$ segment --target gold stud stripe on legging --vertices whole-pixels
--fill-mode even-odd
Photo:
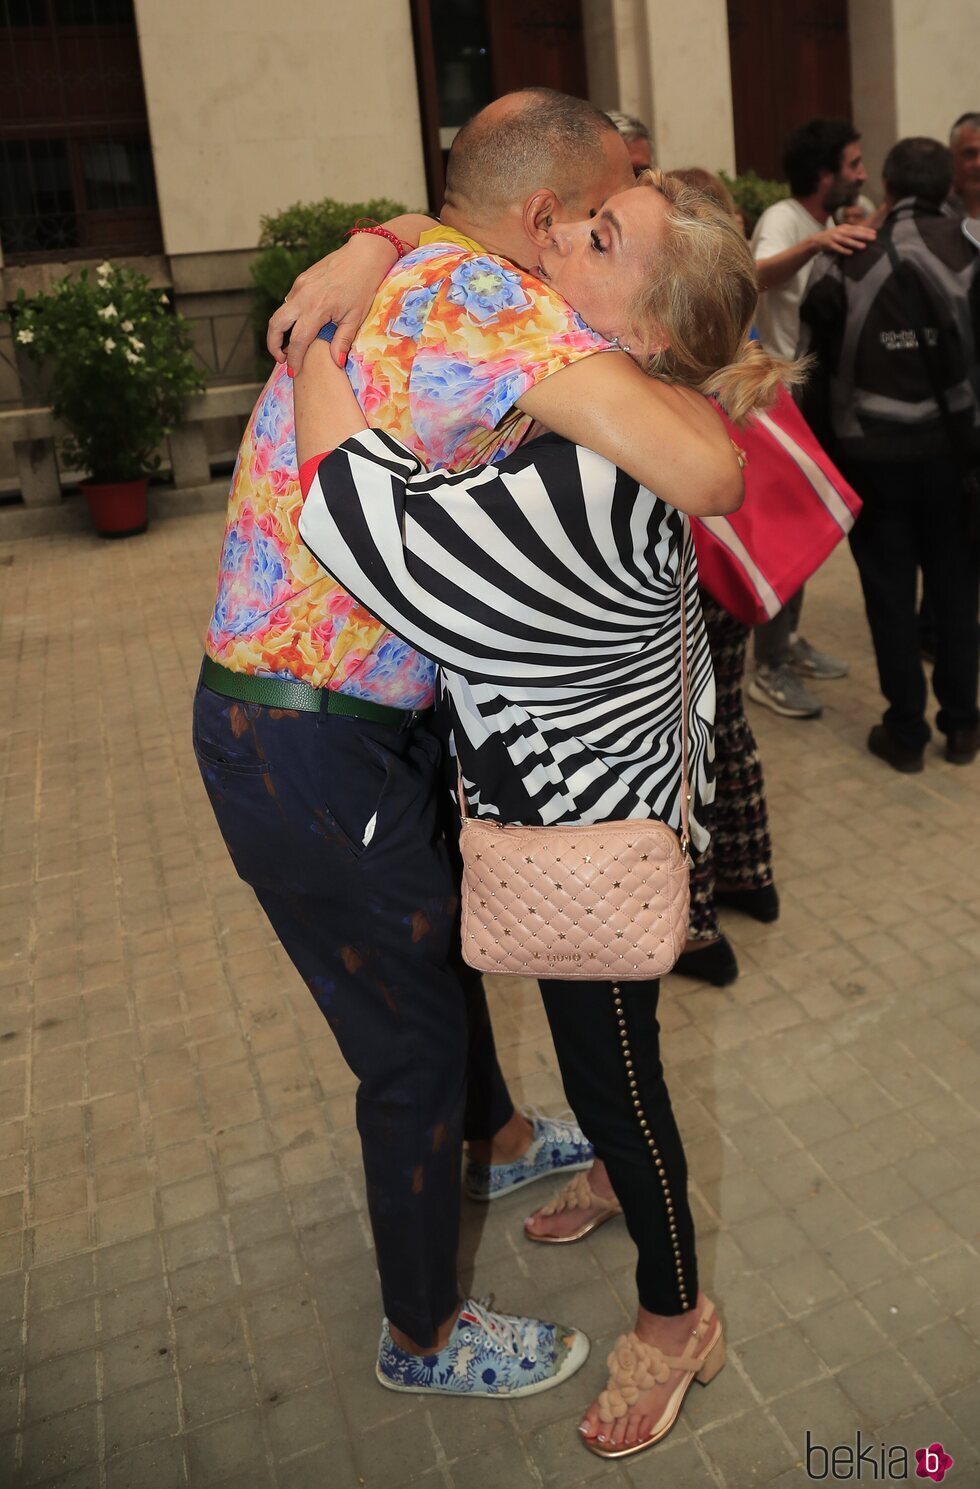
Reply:
[[[620,987],[613,985],[613,997],[632,1105],[643,1136],[655,1163],[664,1198],[681,1306],[686,1312],[691,1306],[685,1282],[680,1244],[678,1238],[675,1211],[664,1164],[640,1098],[628,1035],[626,1018]]]

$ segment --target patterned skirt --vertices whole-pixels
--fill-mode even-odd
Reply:
[[[716,879],[729,889],[757,889],[773,884],[772,854],[762,769],[755,740],[744,711],[742,684],[750,628],[729,614],[702,589],[700,595],[716,680],[715,770],[716,791],[710,847],[698,859],[691,876],[690,940],[710,941],[720,934],[714,898]]]

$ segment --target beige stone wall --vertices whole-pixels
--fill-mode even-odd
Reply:
[[[895,63],[898,136],[920,134],[947,140],[951,124],[962,112],[980,108],[980,3],[976,0],[895,0]]]
[[[855,126],[862,132],[862,149],[869,176],[868,195],[880,201],[880,172],[884,157],[896,137],[896,89],[894,33],[894,0],[850,0],[849,15],[853,110]]]
[[[384,195],[418,206],[426,200],[414,57],[408,4],[395,0],[169,0],[135,0],[165,250],[170,255],[248,249],[257,242],[260,216],[298,201],[331,196],[345,201]]]
[[[651,82],[655,157],[666,169],[697,165],[713,170],[734,170],[735,156],[726,0],[646,0],[646,33],[649,74]]]
[[[668,168],[699,164],[711,169],[734,170],[734,143],[726,0],[688,0],[681,6],[674,0],[590,0],[585,9],[591,99],[603,108],[615,107],[644,119],[652,130],[655,160]]]
[[[952,121],[966,110],[980,108],[980,3],[976,0],[850,0],[850,22],[854,116],[864,138],[864,151],[876,196],[880,191],[880,172],[886,152],[899,137],[925,134],[946,141]]]

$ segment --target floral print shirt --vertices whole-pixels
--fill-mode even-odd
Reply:
[[[381,288],[348,358],[348,374],[369,424],[395,435],[432,468],[456,470],[503,458],[517,448],[531,421],[514,406],[528,388],[557,370],[608,346],[563,300],[531,276],[442,228],[424,236],[432,239],[398,263]],[[424,708],[433,702],[435,665],[389,632],[320,568],[298,534],[303,499],[296,464],[292,391],[285,367],[277,367],[259,397],[243,437],[233,475],[219,567],[217,596],[206,640],[207,655],[231,670],[297,679],[398,708]]]

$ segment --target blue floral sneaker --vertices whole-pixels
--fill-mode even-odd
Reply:
[[[540,1320],[492,1312],[485,1303],[469,1299],[464,1302],[447,1345],[436,1353],[420,1356],[403,1351],[391,1337],[387,1318],[384,1322],[376,1371],[379,1382],[388,1389],[401,1392],[516,1398],[548,1390],[566,1380],[580,1368],[589,1355],[589,1339],[580,1331]]]
[[[525,1154],[515,1162],[504,1164],[485,1164],[469,1159],[465,1168],[464,1187],[469,1198],[484,1202],[496,1199],[534,1182],[560,1172],[570,1172],[588,1168],[593,1160],[593,1148],[574,1121],[563,1121],[547,1117],[530,1108],[522,1112],[531,1122],[533,1133],[531,1144]]]

